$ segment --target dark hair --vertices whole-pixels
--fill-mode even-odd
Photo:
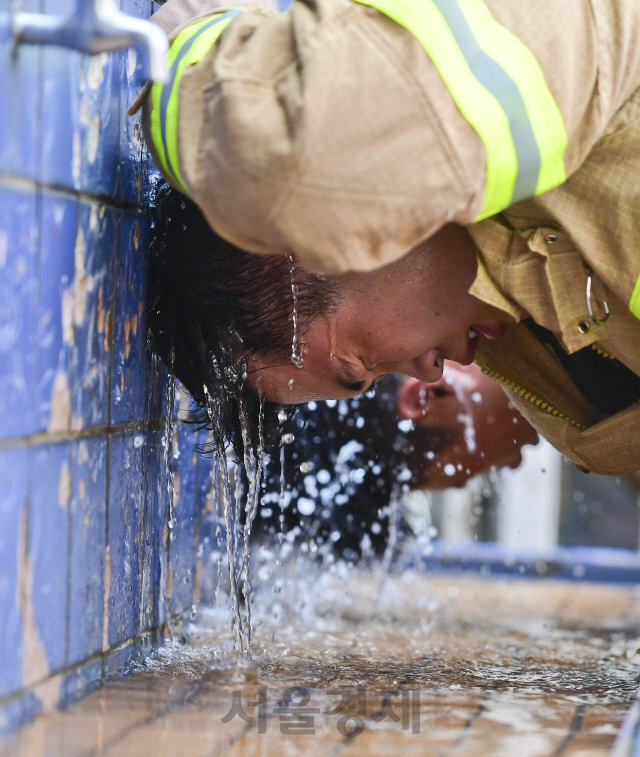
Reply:
[[[282,429],[277,416],[291,418],[296,406],[283,406],[263,400],[246,383],[246,362],[254,356],[291,360],[293,332],[293,300],[290,264],[288,258],[250,254],[233,246],[214,232],[196,205],[164,182],[159,182],[153,194],[153,214],[148,275],[148,347],[162,359],[171,374],[177,378],[203,412],[199,417],[211,426],[216,446],[221,447],[230,442],[241,459],[244,446],[239,415],[245,416],[249,440],[255,453],[261,441],[266,451],[279,445]],[[302,333],[315,318],[330,311],[337,301],[337,289],[331,279],[296,268],[298,327]],[[259,423],[261,407],[264,421]]]
[[[317,544],[329,541],[348,560],[359,555],[361,540],[366,534],[374,550],[380,553],[384,548],[387,536],[388,505],[393,497],[421,485],[423,469],[451,438],[447,429],[414,427],[407,431],[397,412],[397,399],[401,378],[388,376],[377,384],[374,392],[348,400],[309,403],[301,407],[295,419],[295,442],[284,447],[285,500],[284,523],[287,530],[300,526],[305,537],[312,535]],[[280,461],[274,458],[268,466],[260,515],[254,526],[254,534],[274,533],[280,529]],[[298,507],[301,497],[306,507]],[[313,508],[311,515],[301,514]]]

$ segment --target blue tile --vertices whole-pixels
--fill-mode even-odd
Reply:
[[[80,77],[81,55],[74,51],[54,46],[43,46],[42,140],[41,179],[44,183],[80,189],[80,181],[82,148],[80,124]]]
[[[77,429],[107,424],[109,415],[109,399],[111,360],[111,312],[113,296],[113,258],[115,254],[116,226],[116,216],[120,212],[106,206],[93,203],[80,203],[78,231],[75,246],[74,320],[74,363],[75,373],[73,389],[73,427]]]
[[[140,621],[142,516],[145,504],[142,463],[142,444],[138,438],[142,436],[134,433],[112,435],[110,443],[110,481],[108,511],[109,576],[107,589],[108,597],[108,647],[112,646],[138,635]]]
[[[0,521],[2,525],[0,532],[0,697],[21,689],[22,682],[22,621],[19,610],[18,583],[18,568],[21,540],[25,538],[23,517],[25,512],[27,461],[26,448],[15,448],[0,451]]]
[[[0,44],[0,100],[3,104],[2,112],[3,116],[0,120],[0,173],[32,178],[36,178],[37,167],[39,158],[39,87],[42,50],[39,46],[21,45],[14,55],[13,44]],[[39,11],[39,0],[24,0],[21,4],[21,10],[30,11]],[[0,12],[8,12],[9,0],[3,0],[0,4]]]
[[[126,675],[132,672],[132,666],[137,663],[142,663],[146,658],[154,653],[163,643],[163,636],[161,632],[153,632],[136,639],[134,642],[122,648],[116,649],[105,656],[104,665],[105,680],[115,677]]]
[[[61,687],[60,707],[65,708],[100,687],[102,680],[102,659],[97,659],[64,676]],[[61,754],[72,754],[76,751],[77,744],[73,743],[78,736],[72,729],[70,733],[65,732],[58,735],[67,743],[61,745]]]
[[[81,440],[72,444],[73,471],[70,538],[70,582],[69,627],[67,665],[74,664],[102,650],[106,535],[106,491],[107,441],[104,436],[91,439]]]
[[[67,575],[68,531],[72,476],[70,464],[70,444],[65,442],[54,444],[43,444],[29,449],[29,463],[32,476],[30,503],[28,548],[32,569],[31,598],[36,629],[51,673],[59,669],[65,664],[67,605]]]
[[[36,413],[38,430],[60,431],[69,428],[71,417],[71,390],[73,379],[71,368],[73,333],[72,303],[74,272],[74,254],[77,220],[77,200],[57,194],[43,193],[40,230],[41,246],[40,279],[39,284],[40,300],[37,335],[38,355],[36,385]],[[63,301],[67,305],[63,316]]]
[[[133,643],[109,653],[104,660],[104,670],[105,680],[115,677],[119,677],[130,673],[133,665],[142,661],[140,645],[137,641]]]
[[[174,438],[172,467],[174,478],[175,500],[174,508],[176,524],[173,530],[174,534],[169,543],[169,562],[172,579],[171,584],[170,606],[172,615],[178,614],[190,609],[193,603],[195,555],[195,510],[197,493],[196,489],[198,458],[196,449],[197,441],[197,432],[187,424],[178,423]]]
[[[3,707],[0,707],[0,737],[6,737],[17,729],[31,722],[41,710],[42,706],[40,701],[31,691],[24,695],[10,702]]]
[[[138,442],[143,439],[142,462],[145,485],[143,523],[143,551],[141,563],[142,577],[142,588],[140,622],[140,632],[150,631],[164,623],[167,617],[167,547],[169,539],[167,524],[167,504],[166,467],[162,451],[160,431],[150,431],[137,436]]]
[[[43,95],[42,106],[43,132],[41,177],[44,182],[99,194],[114,195],[118,172],[118,150],[120,111],[119,53],[86,56],[68,49],[46,46],[43,53]]]
[[[222,518],[219,514],[219,510],[215,492],[212,485],[211,471],[215,461],[209,454],[200,455],[197,472],[197,489],[198,497],[195,516],[196,522],[196,570],[198,578],[195,590],[200,602],[206,604],[213,604],[215,597],[215,593],[218,580],[218,561],[217,556],[225,550],[224,543],[225,535]],[[199,445],[205,448],[207,443],[205,431],[200,431],[199,436]]]
[[[119,225],[118,232],[115,295],[115,324],[114,365],[112,381],[112,423],[119,423],[143,420],[145,404],[148,394],[145,384],[147,369],[145,322],[146,264],[149,233],[148,217],[134,213],[125,213]]]
[[[157,170],[150,157],[142,136],[141,111],[133,116],[128,116],[126,111],[135,100],[144,84],[140,77],[140,68],[139,57],[134,47],[120,52],[121,101],[120,106],[120,174],[119,197],[127,201],[140,204],[147,204],[152,176],[157,175]],[[121,0],[121,11],[138,18],[147,19],[153,12],[150,0]]]
[[[35,430],[34,351],[34,290],[37,249],[37,198],[34,193],[14,191],[0,186],[0,438],[27,435]]]
[[[83,72],[80,79],[80,109],[81,151],[80,188],[85,191],[112,196],[116,193],[118,174],[118,161],[120,114],[120,94],[123,84],[120,80],[120,53],[117,52],[93,56],[83,56]]]

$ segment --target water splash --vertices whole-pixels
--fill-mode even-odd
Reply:
[[[176,537],[176,533],[175,529],[177,522],[175,515],[175,491],[173,473],[171,469],[171,465],[174,454],[174,412],[176,393],[176,381],[175,376],[169,373],[167,384],[166,399],[165,428],[161,443],[163,448],[168,503],[167,510],[167,524],[169,531],[169,538],[172,542]]]
[[[294,261],[293,257],[290,253],[287,257],[289,262],[289,268],[290,272],[293,303],[292,320],[293,318],[293,335],[291,359],[292,363],[298,368],[302,368],[304,363],[303,352],[302,345],[299,345],[298,325],[298,312],[297,308],[298,298],[298,288],[295,281],[294,268]]]
[[[477,451],[476,437],[471,400],[464,388],[459,382],[453,380],[449,381],[449,376],[446,381],[453,389],[457,399],[464,411],[457,416],[457,419],[464,424],[464,432],[463,437],[468,451],[471,455]]]
[[[243,461],[235,460],[232,447],[225,447],[220,427],[220,413],[215,400],[205,388],[208,414],[212,429],[212,442],[215,449],[211,478],[216,504],[225,526],[225,542],[229,574],[229,589],[231,604],[231,631],[237,655],[251,658],[251,620],[250,599],[251,591],[250,568],[250,540],[252,525],[258,510],[264,461],[263,417],[264,409],[261,399],[259,414],[258,442],[255,453],[251,437],[249,419],[241,391],[236,397],[244,452]],[[221,582],[221,559],[218,563],[218,583],[216,589],[216,605],[218,600]],[[221,529],[217,525],[216,534],[219,545],[221,540]]]

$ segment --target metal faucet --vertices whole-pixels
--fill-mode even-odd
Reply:
[[[142,75],[145,80],[163,82],[166,77],[166,54],[168,50],[167,36],[160,27],[150,22],[130,16],[120,11],[113,0],[77,0],[76,8],[65,16],[58,16],[21,12],[0,16],[0,42],[12,38],[15,43],[52,44],[69,47],[91,55],[131,46],[135,47],[141,59]]]

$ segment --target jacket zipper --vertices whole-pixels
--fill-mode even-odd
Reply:
[[[586,426],[580,424],[554,406],[525,387],[511,379],[481,363],[477,363],[483,373],[501,384],[546,412],[555,417],[568,421],[570,425],[582,431],[586,429]]]

